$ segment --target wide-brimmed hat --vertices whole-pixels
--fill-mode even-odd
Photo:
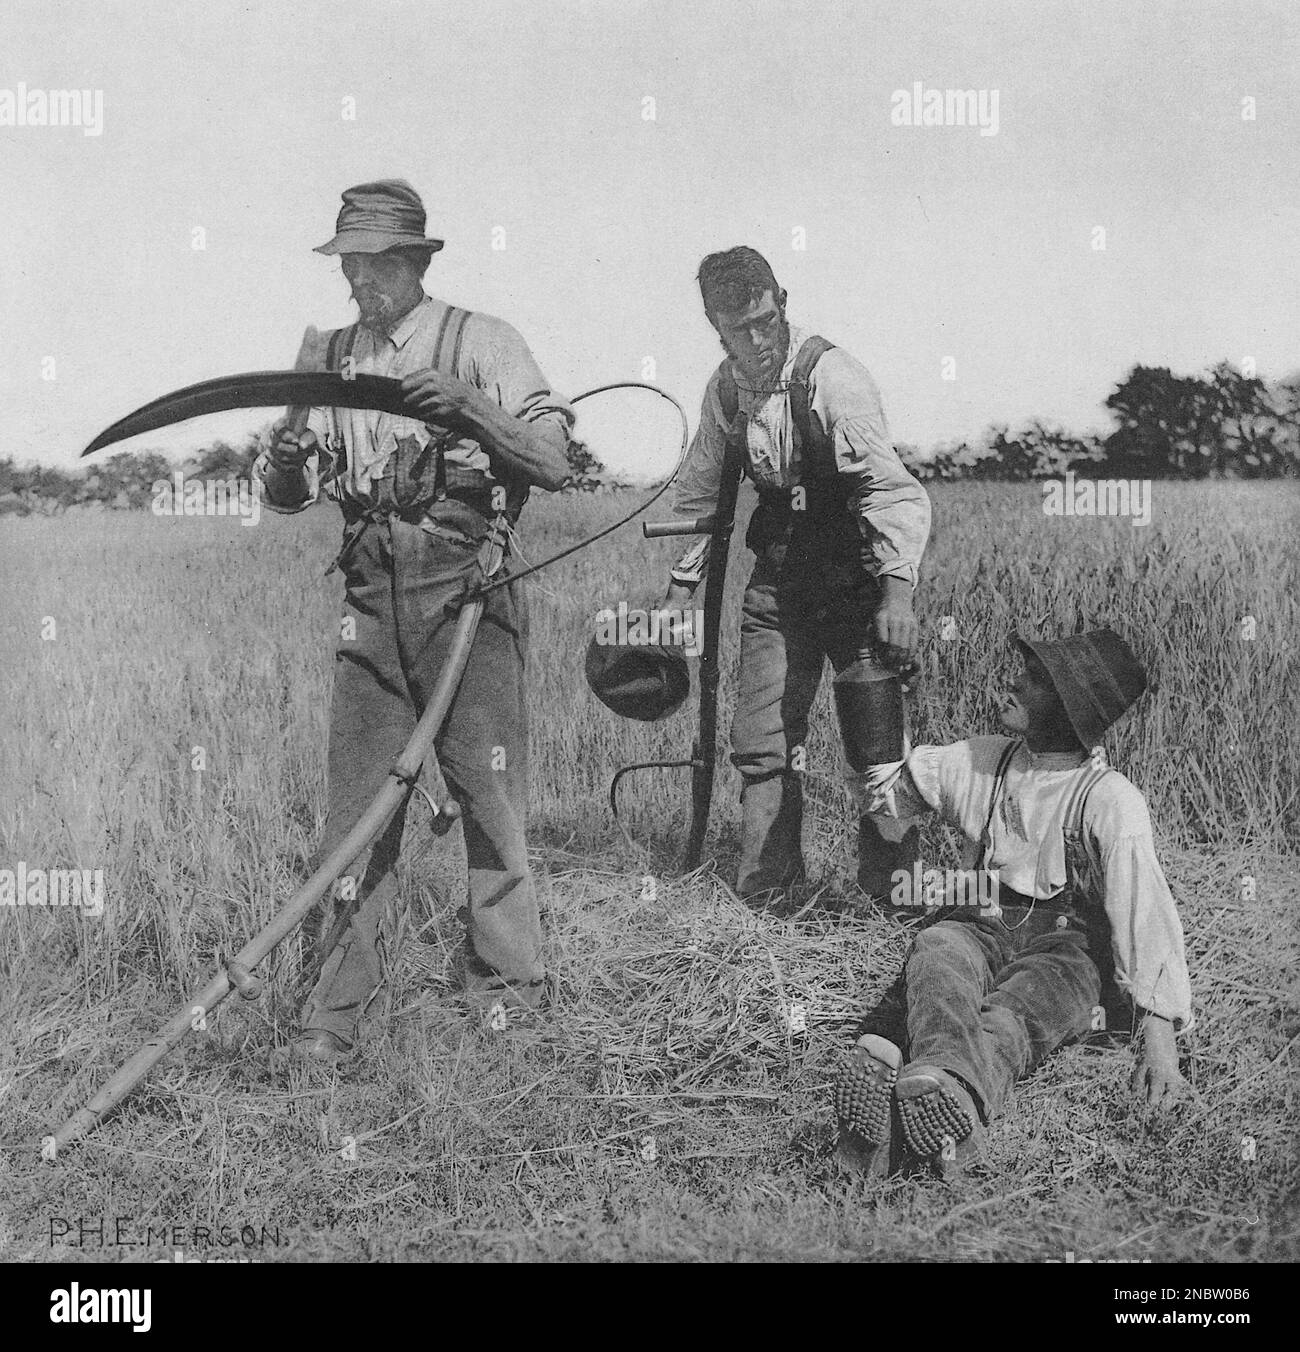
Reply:
[[[1014,639],[1022,652],[1034,655],[1043,666],[1064,707],[1069,722],[1085,749],[1099,745],[1105,732],[1141,697],[1148,684],[1145,670],[1124,639],[1108,627],[1056,640],[1033,640],[1018,636]]]
[[[408,182],[399,178],[361,184],[342,192],[343,205],[337,218],[335,238],[313,250],[322,254],[377,253],[400,247],[426,247],[431,253],[443,249],[444,240],[425,236],[426,213],[420,196]]]
[[[689,666],[681,648],[652,644],[619,644],[606,641],[598,634],[589,643],[585,660],[585,674],[589,686],[600,702],[619,716],[640,721],[658,721],[676,711],[690,692]]]

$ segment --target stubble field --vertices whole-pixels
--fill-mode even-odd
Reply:
[[[392,918],[390,981],[369,1009],[361,1052],[332,1073],[286,1064],[273,1052],[294,1031],[306,948],[295,940],[273,956],[261,1003],[226,1002],[94,1136],[44,1161],[39,1146],[292,892],[324,817],[324,747],[340,580],[322,577],[340,532],[333,509],[240,523],[128,513],[2,521],[0,867],[104,869],[104,914],[0,906],[0,1261],[54,1258],[457,1259],[1206,1259],[1294,1258],[1299,1230],[1296,1085],[1300,1008],[1295,981],[1300,833],[1300,536],[1297,486],[1155,484],[1153,523],[1044,517],[1034,485],[939,485],[923,590],[924,671],[910,710],[914,743],[988,732],[1014,629],[1051,636],[1104,623],[1123,632],[1156,674],[1156,686],[1108,744],[1110,757],[1146,794],[1187,933],[1198,1026],[1179,1041],[1191,1094],[1172,1117],[1152,1121],[1127,1092],[1132,1048],[1109,1038],[1065,1050],[1024,1083],[991,1134],[988,1168],[954,1187],[918,1179],[863,1183],[835,1167],[826,1086],[862,1012],[897,974],[912,930],[854,904],[851,816],[827,688],[820,693],[809,750],[807,850],[813,888],[780,915],[749,910],[730,894],[737,816],[735,775],[719,773],[709,852],[716,869],[676,875],[690,788],[682,772],[637,775],[624,790],[635,849],[615,830],[604,798],[618,764],[690,753],[691,706],[655,727],[618,722],[585,689],[580,660],[597,609],[660,589],[673,548],[628,528],[529,583],[533,806],[529,828],[557,994],[546,1015],[502,1032],[470,1022],[450,988],[461,901],[457,837],[436,838],[418,801],[407,822],[405,910]],[[523,550],[531,560],[613,518],[626,499],[567,497],[532,502],[524,519]],[[745,550],[736,549],[730,577],[722,727],[728,724]],[[954,863],[953,842],[937,827],[924,838],[927,863]]]

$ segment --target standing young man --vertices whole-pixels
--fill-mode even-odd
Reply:
[[[556,490],[568,476],[566,450],[573,411],[550,387],[521,336],[503,320],[459,309],[425,294],[421,278],[443,240],[425,237],[426,214],[418,194],[402,179],[362,184],[345,191],[334,238],[316,251],[338,256],[359,312],[358,322],[330,336],[327,364],[331,369],[399,378],[410,406],[410,418],[367,410],[315,409],[301,438],[286,427],[257,465],[268,507],[299,512],[324,492],[341,506],[346,526],[340,565],[345,579],[344,635],[336,655],[329,747],[329,815],[317,858],[322,861],[358,820],[409,738],[433,690],[455,627],[454,603],[474,573],[491,518],[504,503],[516,518],[531,486]],[[469,870],[467,995],[475,1004],[538,1004],[544,989],[540,923],[524,838],[528,771],[524,687],[525,631],[522,596],[505,587],[489,596],[458,695],[435,746],[450,793],[461,807]],[[354,1045],[359,1015],[382,979],[379,922],[397,890],[396,865],[406,811],[400,810],[366,858],[358,860],[340,889],[347,929],[328,956],[304,1012],[298,1052],[328,1062]]]
[[[745,541],[758,557],[745,593],[739,692],[731,734],[733,762],[742,773],[742,842],[737,891],[749,898],[788,888],[803,877],[801,767],[809,714],[828,657],[836,674],[835,695],[848,762],[855,770],[903,756],[904,714],[899,670],[915,653],[919,633],[911,602],[930,525],[930,502],[920,483],[905,469],[891,443],[878,390],[868,371],[849,354],[787,320],[785,293],[762,255],[744,245],[703,259],[698,276],[705,311],[728,355],[709,381],[697,431],[679,482],[675,510],[686,518],[715,511],[729,437],[742,444],[742,469],[755,483],[759,499]],[[911,867],[916,837],[892,843],[864,816],[859,837],[859,883],[869,897],[884,902],[894,869]],[[705,576],[708,541],[693,546],[675,565],[664,608],[679,611]]]

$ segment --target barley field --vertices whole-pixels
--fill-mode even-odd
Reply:
[[[587,1259],[1226,1260],[1292,1259],[1297,1255],[1300,836],[1300,492],[1294,484],[1155,484],[1153,521],[1045,518],[1036,485],[944,484],[932,488],[936,521],[918,605],[927,636],[910,714],[912,741],[944,741],[990,729],[1014,630],[1050,636],[1105,623],[1123,632],[1154,673],[1154,688],[1108,742],[1109,758],[1145,792],[1187,933],[1198,1025],[1179,1041],[1190,1095],[1171,1117],[1153,1120],[1127,1093],[1131,1048],[1113,1037],[1067,1048],[1024,1082],[991,1133],[988,1166],[954,1186],[910,1178],[867,1183],[838,1169],[826,1088],[861,1013],[898,973],[911,929],[854,904],[854,820],[843,788],[828,687],[820,693],[809,750],[807,844],[811,889],[779,913],[749,910],[730,894],[738,815],[734,772],[719,772],[707,866],[687,877],[675,869],[689,807],[689,775],[647,772],[624,781],[626,841],[605,802],[610,775],[620,763],[690,754],[692,706],[654,727],[617,721],[588,694],[580,662],[595,611],[660,589],[674,548],[629,527],[530,581],[533,851],[557,996],[545,1015],[502,1032],[470,1022],[450,991],[461,883],[457,836],[435,837],[419,801],[408,817],[403,910],[391,918],[390,980],[369,1009],[362,1052],[333,1072],[294,1066],[274,1052],[294,1031],[306,951],[291,940],[264,965],[268,993],[256,1004],[231,999],[175,1050],[98,1133],[46,1160],[39,1146],[293,891],[323,820],[329,683],[342,584],[323,575],[340,533],[332,508],[258,524],[120,512],[2,521],[0,867],[103,869],[104,913],[0,906],[0,1260],[165,1256],[174,1240],[118,1244],[178,1226],[195,1257],[260,1259]],[[611,520],[630,500],[616,495],[533,500],[524,519],[522,551],[533,560]],[[722,727],[729,722],[744,549],[733,556],[725,634]],[[953,842],[937,827],[923,841],[927,863],[954,863]],[[792,1005],[806,1009],[806,1030],[790,1031]]]

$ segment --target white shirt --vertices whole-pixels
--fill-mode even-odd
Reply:
[[[1181,921],[1157,857],[1145,798],[1129,780],[1113,769],[1088,793],[1082,817],[1082,841],[1090,868],[1082,883],[1089,898],[1104,907],[1110,927],[1117,985],[1139,1006],[1172,1021],[1179,1030],[1193,1026],[1191,996]],[[966,866],[973,865],[989,810],[997,763],[1012,738],[988,735],[943,746],[918,746],[901,762],[879,766],[854,778],[865,811],[896,835],[932,811],[962,832],[967,846]],[[1061,892],[1068,882],[1060,813],[1087,757],[1081,754],[1032,752],[1021,741],[1010,764],[1000,806],[993,814],[985,867],[997,871],[999,881],[1023,894],[1045,900]]]
[[[927,491],[903,465],[893,445],[877,387],[866,368],[842,348],[834,347],[824,353],[809,374],[808,397],[810,417],[819,420],[831,442],[837,471],[856,480],[848,508],[858,516],[864,539],[869,542],[876,576],[900,576],[915,585],[930,526],[931,512]],[[786,361],[773,388],[755,392],[734,362],[724,361],[711,377],[703,402],[699,424],[678,482],[674,512],[683,519],[709,515],[716,509],[725,445],[730,426],[722,410],[719,388],[723,372],[729,365],[738,391],[737,421],[744,423],[750,473],[759,486],[792,487],[801,482],[802,453],[796,442],[788,389],[799,350],[810,332],[791,323]],[[676,581],[695,583],[704,575],[709,541],[693,545],[672,570]]]
[[[264,504],[276,510],[298,511],[318,500],[322,487],[332,499],[372,500],[374,482],[388,472],[399,438],[413,438],[421,451],[435,435],[424,422],[374,410],[318,407],[312,410],[307,423],[323,450],[307,461],[308,497],[290,509],[279,508],[267,498]],[[551,389],[521,335],[509,323],[484,313],[468,312],[455,369],[448,369],[452,346],[450,330],[444,353],[444,370],[480,390],[512,416],[553,428],[557,447],[564,449],[574,417],[570,404]],[[427,295],[386,334],[359,325],[351,351],[352,373],[401,378],[432,366],[441,323],[450,306]],[[444,451],[447,460],[481,472],[492,482],[490,458],[477,441],[461,435]],[[330,448],[342,444],[347,464],[340,476],[328,453]],[[268,466],[266,453],[255,464],[254,473],[263,477]]]

